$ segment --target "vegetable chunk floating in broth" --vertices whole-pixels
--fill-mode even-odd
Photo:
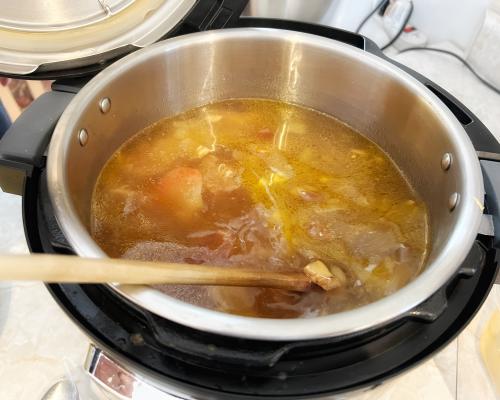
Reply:
[[[339,280],[331,292],[316,288],[302,294],[278,289],[180,286],[156,286],[159,290],[187,302],[226,312],[249,316],[280,318],[311,317],[351,309],[384,297],[401,288],[420,272],[427,253],[428,227],[426,207],[395,165],[379,147],[351,128],[332,117],[307,108],[282,102],[259,99],[233,99],[203,106],[148,126],[124,144],[105,165],[96,184],[92,201],[92,236],[110,257],[230,266],[242,265],[271,270],[302,270],[310,261],[321,260]]]

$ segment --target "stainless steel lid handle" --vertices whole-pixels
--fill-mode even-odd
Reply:
[[[135,374],[131,372],[95,346],[91,344],[85,362],[84,367],[85,371],[89,374],[94,382],[103,390],[119,399],[126,400],[137,400],[141,399],[156,400],[170,400],[189,399],[188,397],[182,398],[163,391],[146,382]]]

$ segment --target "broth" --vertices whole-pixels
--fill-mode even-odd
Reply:
[[[340,266],[347,278],[345,286],[327,292],[317,287],[302,294],[276,289],[180,286],[154,286],[159,290],[184,301],[209,308],[240,315],[277,318],[312,317],[351,309],[387,296],[402,287],[418,274],[425,260],[428,240],[427,209],[392,160],[375,144],[348,126],[328,115],[289,103],[260,99],[233,99],[203,106],[157,122],[145,128],[122,145],[112,156],[102,170],[94,190],[91,213],[91,234],[98,244],[111,257],[231,266],[242,265],[275,270],[300,270],[311,261],[318,259],[326,264]]]

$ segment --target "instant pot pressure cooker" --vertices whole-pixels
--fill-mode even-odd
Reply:
[[[260,398],[289,399],[322,397],[377,385],[425,360],[452,340],[469,322],[483,302],[496,278],[500,225],[500,144],[472,113],[442,88],[415,72],[385,57],[373,42],[360,35],[336,29],[290,21],[238,17],[245,2],[230,1],[166,2],[145,14],[143,22],[157,18],[161,27],[147,25],[138,30],[149,39],[140,42],[123,30],[88,49],[84,45],[87,36],[57,49],[0,49],[0,70],[3,75],[37,79],[56,79],[50,92],[38,98],[17,120],[0,142],[0,181],[4,190],[22,195],[26,237],[32,252],[70,254],[88,257],[106,257],[88,234],[89,206],[92,189],[100,169],[112,153],[135,132],[157,120],[215,100],[239,97],[273,98],[303,104],[343,120],[381,146],[400,167],[429,206],[432,245],[425,271],[405,288],[377,302],[350,311],[307,319],[259,319],[225,314],[181,302],[146,286],[54,284],[46,285],[59,304],[93,342],[84,367],[101,386],[124,399],[243,399]],[[136,5],[110,1],[105,16],[87,11],[73,17],[65,29],[87,31],[120,15]],[[52,20],[41,28],[33,21],[10,19],[10,31],[46,30],[49,35],[65,32]]]

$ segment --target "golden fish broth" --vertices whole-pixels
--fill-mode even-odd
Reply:
[[[233,99],[203,106],[159,121],[143,129],[120,147],[105,165],[96,183],[92,200],[92,236],[110,257],[230,266],[251,266],[257,269],[300,270],[312,260],[320,260],[326,264],[340,266],[347,279],[342,287],[327,292],[317,288],[301,293],[275,289],[179,286],[155,286],[159,290],[187,302],[226,312],[249,316],[278,318],[311,317],[351,309],[387,296],[402,287],[419,273],[425,260],[428,243],[428,219],[426,207],[390,158],[375,144],[345,124],[328,115],[290,103],[259,99]]]

